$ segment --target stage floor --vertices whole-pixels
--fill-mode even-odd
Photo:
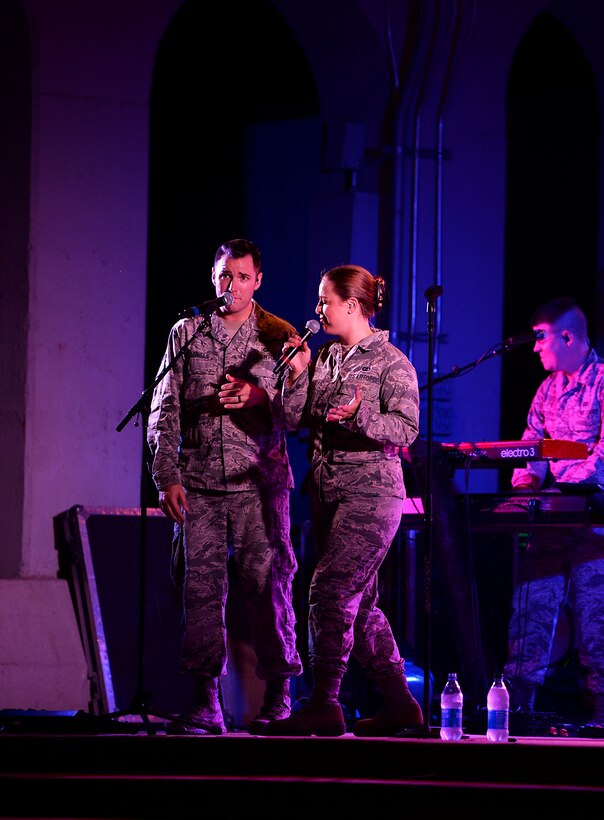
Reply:
[[[358,738],[349,733],[337,738],[265,738],[238,731],[219,736],[167,735],[164,724],[153,721],[151,728],[135,720],[126,725],[85,727],[68,718],[44,725],[8,725],[6,719],[0,732],[0,818],[45,818],[199,818],[215,811],[228,818],[254,813],[267,818],[331,818],[368,812],[377,818],[406,810],[447,810],[448,817],[470,817],[479,811],[497,819],[514,812],[522,818],[537,798],[540,811],[573,812],[574,817],[601,810],[604,801],[604,739],[572,736],[529,737],[512,735],[507,743],[490,743],[484,734],[467,734],[458,742],[443,741],[437,736],[411,738]]]

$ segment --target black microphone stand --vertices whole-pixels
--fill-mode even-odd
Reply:
[[[191,336],[158,374],[150,386],[145,389],[138,400],[116,427],[116,432],[121,432],[129,421],[135,416],[139,416],[142,422],[142,456],[140,494],[140,557],[137,668],[137,688],[128,709],[110,713],[108,717],[117,719],[128,716],[139,716],[149,734],[155,734],[156,730],[149,719],[150,716],[174,722],[190,724],[187,720],[168,713],[151,710],[149,704],[152,691],[145,689],[144,658],[146,600],[147,534],[147,472],[151,469],[146,457],[148,452],[147,431],[152,395],[156,386],[184,354],[191,344],[199,331],[206,328],[210,320],[209,315],[203,315],[199,324]],[[135,427],[140,423],[136,420]]]
[[[423,667],[424,672],[423,687],[423,725],[419,733],[412,729],[404,729],[396,737],[407,737],[438,738],[440,734],[438,729],[432,729],[430,725],[431,700],[430,693],[431,645],[431,563],[433,528],[432,483],[433,398],[434,368],[436,328],[436,301],[442,295],[443,289],[439,284],[428,288],[424,294],[427,300],[428,324],[428,387],[427,410],[427,451],[424,501],[424,519],[425,535],[424,570]]]
[[[424,294],[427,301],[428,323],[428,363],[427,424],[427,447],[426,480],[424,506],[425,526],[424,581],[424,671],[423,704],[424,730],[427,736],[431,736],[430,719],[431,706],[430,689],[431,649],[431,571],[433,528],[432,469],[433,419],[433,393],[435,361],[436,315],[436,301],[442,295],[443,289],[441,285],[435,285],[428,288]]]

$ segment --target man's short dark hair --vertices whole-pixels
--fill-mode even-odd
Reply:
[[[253,262],[256,272],[261,272],[261,253],[259,248],[253,241],[240,238],[229,240],[219,246],[216,252],[214,262],[214,267],[225,256],[229,258],[238,259],[248,255],[252,257]]]
[[[581,337],[589,342],[588,335],[587,320],[584,312],[575,300],[570,297],[559,297],[545,303],[535,310],[530,320],[531,327],[541,324],[548,324],[552,326],[564,324],[566,329],[572,331],[577,337]]]
[[[543,323],[545,323],[553,325],[570,311],[578,311],[584,313],[577,302],[572,297],[561,297],[550,300],[536,308],[531,317],[529,323],[532,326]]]

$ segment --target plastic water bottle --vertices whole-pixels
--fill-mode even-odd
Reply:
[[[444,740],[451,740],[455,741],[460,739],[463,733],[462,726],[463,696],[457,677],[457,674],[453,672],[448,674],[448,679],[442,692],[440,701],[441,709],[441,722],[440,737]]]
[[[509,735],[509,693],[504,683],[502,675],[496,675],[487,696],[487,740],[494,742],[507,742]]]

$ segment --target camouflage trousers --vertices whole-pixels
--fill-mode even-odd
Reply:
[[[312,495],[311,500],[312,527],[316,556],[316,563],[309,590],[309,660],[313,673],[341,679],[347,668],[351,652],[370,678],[378,679],[404,674],[404,664],[387,618],[378,606],[378,571],[388,552],[401,520],[403,499],[390,497],[358,496],[332,502],[324,502]]]
[[[181,660],[182,669],[211,679],[227,673],[227,637],[225,616],[229,583],[228,563],[230,555],[245,603],[251,634],[251,642],[258,660],[257,674],[260,679],[301,675],[302,666],[296,646],[295,617],[292,601],[292,586],[297,564],[290,536],[289,494],[287,490],[262,494],[248,491],[227,493],[187,492],[189,511],[184,525],[183,552],[184,563],[183,592],[185,627]]]
[[[596,550],[602,551],[602,539],[595,539],[592,534],[585,533],[576,537],[558,538],[552,550],[556,558],[557,571],[553,571],[546,559],[537,556],[532,566],[528,555],[528,567],[523,567],[513,591],[508,637],[508,658],[503,672],[520,693],[533,693],[536,687],[543,684],[550,662],[558,621],[562,607],[567,606],[570,612],[579,662],[585,669],[585,690],[601,700],[604,695],[604,557],[594,557]],[[532,707],[532,703],[515,702],[512,697],[512,705]]]

